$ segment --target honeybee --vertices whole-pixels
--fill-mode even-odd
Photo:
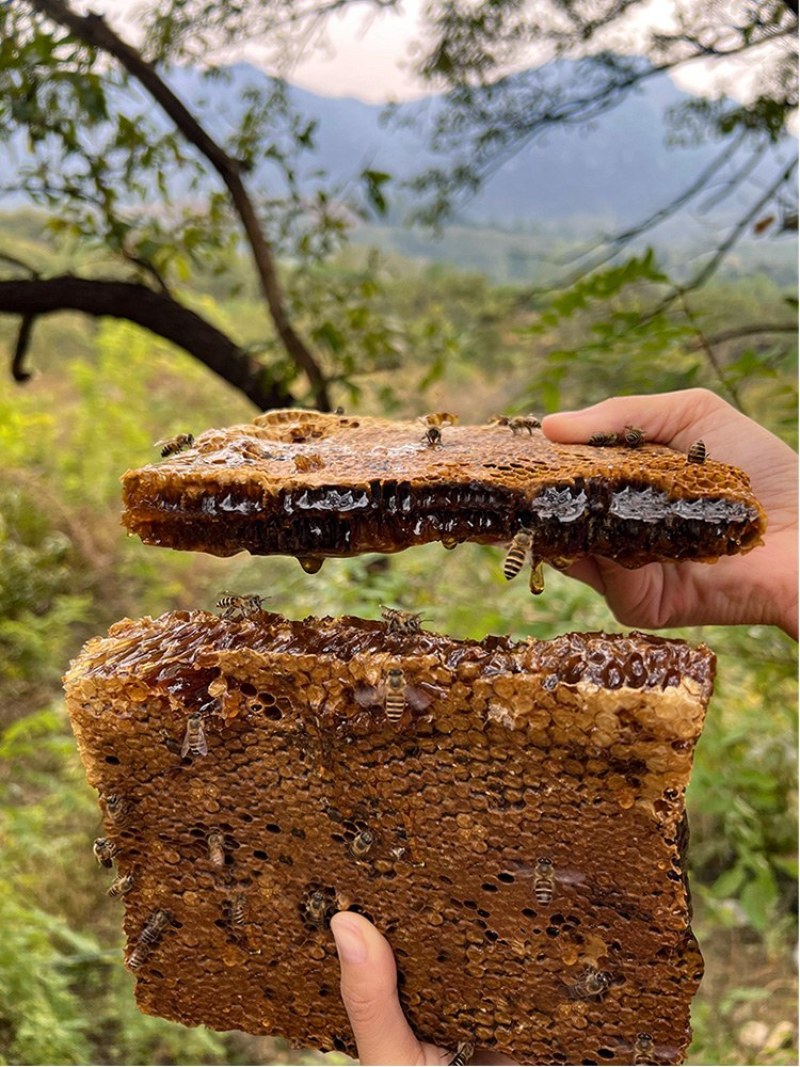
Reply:
[[[93,853],[98,863],[107,868],[112,868],[114,858],[118,852],[117,845],[110,839],[106,837],[100,837],[95,840],[93,844]]]
[[[443,426],[451,426],[457,424],[458,420],[458,416],[454,414],[446,412],[436,412],[427,414],[418,418],[418,421],[427,427],[433,427],[440,428]]]
[[[529,587],[532,594],[537,595],[541,594],[544,590],[545,583],[544,580],[544,562],[540,559],[531,559],[531,569],[529,581]]]
[[[374,835],[367,829],[363,829],[352,841],[349,850],[352,856],[357,859],[363,859],[370,850],[374,842]]]
[[[468,1041],[461,1041],[458,1045],[454,1056],[449,1062],[452,1067],[464,1067],[474,1054],[474,1045]]]
[[[212,831],[207,838],[209,860],[216,867],[224,867],[225,861],[224,839],[223,834],[217,831]]]
[[[533,869],[533,890],[536,901],[540,904],[548,904],[553,898],[556,886],[556,881],[554,867],[552,861],[545,857],[541,857],[536,863]]]
[[[642,429],[627,425],[623,437],[624,445],[630,448],[637,448],[642,446],[645,442],[645,435]]]
[[[336,891],[335,901],[336,911],[342,911],[349,910],[353,901],[348,894],[340,890]]]
[[[421,613],[413,613],[381,605],[381,614],[388,633],[405,634],[421,632]]]
[[[179,434],[171,438],[157,442],[154,446],[160,450],[160,455],[164,458],[180,452],[193,446],[194,442],[194,436],[190,433]]]
[[[338,416],[343,416],[345,412],[344,411],[344,407],[342,406],[337,406],[334,411],[334,414]]]
[[[238,893],[231,897],[228,903],[230,921],[232,926],[236,928],[243,928],[246,924],[246,901],[244,893]]]
[[[687,453],[687,461],[691,463],[704,464],[706,457],[706,447],[703,440],[698,440],[691,445]]]
[[[488,425],[508,426],[510,421],[510,417],[503,415],[496,415],[488,420]]]
[[[530,878],[532,882],[532,889],[534,897],[538,904],[547,905],[555,896],[558,885],[571,886],[581,885],[585,883],[585,876],[581,871],[570,868],[557,867],[549,857],[544,856],[538,858],[531,867],[524,864],[512,864],[511,868],[515,871],[518,878]]]
[[[614,432],[606,432],[600,431],[592,434],[588,442],[591,447],[611,447],[619,444],[619,435]]]
[[[405,697],[406,681],[404,671],[399,668],[391,668],[387,671],[386,682],[386,689],[384,701],[384,707],[387,719],[391,722],[396,724],[401,718],[405,709],[406,698]]]
[[[118,794],[108,794],[103,798],[106,815],[115,827],[120,827],[126,822],[129,811],[129,806],[124,797]]]
[[[128,967],[133,970],[138,969],[143,963],[153,947],[159,940],[170,918],[169,913],[161,909],[157,909],[150,916],[142,930],[135,946],[128,960]]]
[[[217,608],[221,609],[221,618],[235,620],[243,620],[263,610],[263,603],[266,598],[256,594],[239,594],[223,593],[216,603]]]
[[[203,717],[199,712],[194,712],[188,717],[186,731],[181,749],[181,758],[189,757],[196,758],[207,756],[208,748],[202,721]]]
[[[526,430],[532,436],[533,430],[541,428],[541,422],[535,415],[531,414],[514,416],[508,420],[508,425],[514,435]]]
[[[328,904],[327,899],[322,890],[316,889],[309,897],[305,905],[304,911],[307,918],[313,925],[321,927],[325,921]]]
[[[325,467],[324,460],[317,454],[301,455],[293,456],[293,461],[296,469],[303,473],[320,470]]]
[[[503,572],[506,580],[510,580],[518,574],[525,562],[531,549],[533,539],[532,530],[522,527],[514,536],[507,551],[503,566]]]
[[[440,691],[434,686],[425,683],[409,684],[403,670],[397,667],[387,669],[384,682],[381,686],[357,685],[354,690],[354,697],[358,705],[363,708],[377,708],[383,710],[388,720],[395,724],[401,719],[407,705],[413,712],[422,713],[426,711]]]
[[[132,889],[134,880],[132,872],[125,875],[119,875],[111,884],[107,890],[107,896],[114,897],[126,895]]]
[[[423,436],[422,441],[430,448],[441,446],[442,436],[441,430],[435,426],[430,426]]]
[[[656,1062],[656,1050],[654,1042],[650,1034],[646,1033],[638,1033],[633,1048],[633,1064],[637,1065],[644,1064],[652,1064]]]
[[[587,967],[583,973],[578,976],[578,980],[571,988],[572,995],[575,999],[600,1000],[606,993],[611,983],[611,975],[605,971],[600,971],[592,967]]]

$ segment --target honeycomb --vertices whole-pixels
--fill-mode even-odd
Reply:
[[[312,572],[326,556],[349,556],[369,551],[392,552],[435,540],[450,548],[465,540],[486,543],[510,540],[522,526],[534,530],[534,555],[562,567],[591,552],[633,567],[655,560],[686,559],[709,561],[759,545],[766,520],[743,471],[712,460],[689,462],[686,455],[660,446],[607,448],[549,443],[539,429],[517,434],[504,425],[444,426],[439,444],[430,447],[421,424],[288,410],[257,416],[252,423],[201,433],[187,451],[124,475],[124,525],[148,543],[227,556],[245,549],[256,555],[293,554]]]
[[[139,1008],[186,1024],[285,1036],[292,1044],[356,1053],[338,988],[339,969],[329,920],[338,909],[361,912],[390,938],[398,961],[400,1000],[417,1035],[450,1049],[465,1039],[528,1064],[679,1063],[689,1041],[689,1003],[702,974],[702,959],[692,934],[685,866],[684,791],[713,683],[714,658],[707,648],[645,635],[569,634],[551,641],[457,641],[429,632],[394,634],[385,623],[352,618],[293,621],[257,609],[237,620],[198,611],[121,622],[86,645],[65,676],[68,708],[86,771],[104,812],[106,849],[117,865],[114,893],[125,903],[126,962],[136,975]],[[388,671],[402,672],[402,703],[390,720],[386,697]]]

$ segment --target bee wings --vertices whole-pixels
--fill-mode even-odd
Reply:
[[[354,699],[359,706],[366,709],[377,708],[382,708],[385,693],[385,686],[378,687],[365,684],[357,684],[354,688]]]
[[[586,877],[584,873],[576,869],[553,867],[552,877],[555,882],[565,885],[579,885],[585,883]],[[519,878],[533,878],[537,877],[535,860],[532,864],[525,864],[517,862],[507,865],[509,869],[515,871]]]
[[[407,683],[404,688],[403,693],[406,702],[413,711],[420,713],[426,711],[443,692],[440,687],[422,682],[420,683]],[[386,684],[375,686],[364,684],[359,684],[354,687],[354,699],[359,706],[366,709],[383,709],[386,693]]]

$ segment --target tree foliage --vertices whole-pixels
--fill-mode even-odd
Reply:
[[[332,388],[349,390],[355,374],[369,373],[415,341],[380,315],[381,285],[361,285],[333,297],[308,279],[342,248],[353,220],[366,213],[384,215],[389,205],[391,175],[375,166],[359,173],[348,189],[332,188],[321,175],[312,192],[299,186],[298,161],[313,158],[316,126],[294,111],[282,80],[275,78],[245,90],[241,114],[224,130],[210,106],[191,110],[174,87],[173,71],[186,64],[204,72],[212,102],[215,80],[227,76],[221,58],[245,41],[257,40],[285,58],[310,46],[332,15],[360,2],[168,0],[140,5],[136,41],[112,19],[82,13],[68,0],[12,0],[0,7],[0,140],[24,152],[4,191],[24,193],[49,212],[52,230],[99,253],[92,271],[80,279],[33,267],[0,250],[0,312],[20,315],[20,328],[11,352],[14,378],[28,380],[25,358],[39,317],[63,309],[128,318],[179,344],[262,408],[299,402],[329,408]],[[675,139],[719,141],[719,158],[674,202],[620,234],[579,268],[578,276],[618,257],[652,224],[703,195],[725,164],[731,175],[713,199],[728,198],[784,133],[796,104],[795,15],[787,3],[742,1],[727,8],[687,2],[666,30],[642,32],[634,50],[620,38],[645,7],[644,0],[550,0],[535,4],[512,0],[429,0],[425,14],[418,72],[445,95],[432,130],[433,143],[456,159],[447,168],[429,171],[415,182],[426,218],[440,220],[464,192],[474,189],[521,146],[551,128],[585,124],[624,100],[651,76],[698,62],[745,55],[760,73],[749,102],[694,100],[672,117]],[[237,331],[222,331],[193,305],[191,292],[198,274],[224,276],[233,249],[245,250],[267,314],[259,343],[248,345]],[[787,159],[682,290],[703,285],[737,241],[752,225],[796,226],[792,158]],[[393,8],[395,0],[359,0],[365,8]]]
[[[743,156],[761,156],[766,145],[784,138],[797,105],[797,14],[782,0],[757,3],[744,0],[725,7],[690,1],[676,6],[664,29],[654,28],[645,0],[547,0],[535,4],[506,0],[478,4],[471,0],[449,0],[427,6],[434,38],[419,67],[431,84],[446,93],[446,106],[438,111],[433,131],[434,143],[443,149],[461,151],[461,160],[455,169],[433,171],[419,182],[438,182],[440,198],[435,208],[447,208],[450,195],[463,184],[476,185],[519,148],[554,127],[583,126],[620,103],[654,76],[698,63],[745,57],[751,74],[756,73],[747,104],[727,98],[689,100],[671,116],[676,139],[717,141],[742,134],[738,149]],[[790,174],[779,191],[786,193]]]

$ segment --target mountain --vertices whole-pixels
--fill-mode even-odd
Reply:
[[[691,99],[664,72],[645,79],[627,99],[583,128],[555,128],[521,148],[492,177],[478,195],[462,203],[457,225],[510,235],[503,244],[503,281],[530,274],[542,251],[554,251],[553,238],[571,246],[601,230],[614,231],[637,223],[681,193],[722,149],[719,143],[680,148],[668,143],[667,113]],[[345,97],[326,97],[292,86],[289,91],[292,104],[308,119],[316,121],[315,150],[304,154],[297,167],[299,188],[308,195],[322,183],[320,170],[344,187],[366,167],[403,179],[443,161],[429,150],[420,127],[429,126],[444,102],[438,97],[398,105],[389,120],[384,107]],[[166,78],[216,138],[224,142],[231,136],[246,105],[248,90],[269,87],[269,78],[256,67],[243,63],[227,67],[222,75],[209,80],[196,68],[174,68]],[[716,243],[720,231],[766,188],[777,158],[795,154],[797,141],[786,137],[749,176],[745,185],[707,216],[684,209],[657,232],[660,245],[668,243],[683,261]],[[428,236],[421,244],[416,230],[383,227],[375,243],[427,259],[451,258],[438,253]],[[16,136],[5,150],[0,144],[0,173],[8,182],[28,154],[25,136]],[[271,195],[280,195],[282,178],[276,165],[265,160],[247,182]],[[176,197],[198,199],[216,178],[195,188],[177,168],[167,183]],[[573,77],[577,71],[566,60],[543,70],[552,78]],[[471,242],[469,266],[482,264],[480,245],[485,242],[479,230]],[[397,207],[388,221],[400,223],[403,191],[390,192]],[[19,197],[0,199],[0,212],[23,201]],[[156,108],[147,117],[166,128],[166,120]],[[716,188],[723,187],[725,173],[718,174]],[[530,238],[516,246],[514,236]],[[756,243],[757,256],[767,246]]]
[[[647,79],[624,101],[585,127],[555,128],[520,149],[462,209],[460,221],[516,228],[568,219],[592,219],[596,225],[617,226],[635,222],[677,196],[721,150],[719,142],[684,148],[668,145],[667,113],[693,97],[679,89],[665,72]],[[387,121],[385,108],[346,97],[324,97],[293,86],[290,91],[292,103],[305,116],[316,121],[316,152],[306,165],[301,185],[313,186],[312,172],[320,168],[342,183],[366,166],[405,179],[442,158],[432,155],[418,127],[430,123],[442,101],[438,98],[401,104]],[[221,136],[241,112],[243,95],[248,88],[265,84],[265,74],[247,63],[230,66],[223,81],[206,82],[199,72],[186,68],[172,72],[170,79],[177,92],[195,104],[207,97],[208,105],[200,110]],[[768,160],[750,176],[749,200],[769,165]],[[729,202],[715,218],[737,215],[742,203]],[[774,150],[773,156],[795,151],[795,141]],[[562,76],[571,76],[570,63],[561,61]]]

